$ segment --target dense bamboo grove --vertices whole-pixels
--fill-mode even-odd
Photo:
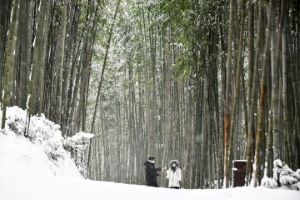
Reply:
[[[72,1],[66,0],[62,1],[8,0],[1,0],[1,48],[0,52],[1,58],[1,94],[4,113],[7,105],[17,105],[27,110],[29,115],[43,113],[52,120],[62,125],[62,129],[65,135],[69,135],[77,131],[85,129],[86,117],[86,107],[89,83],[90,69],[92,58],[95,35],[91,30],[96,31],[100,27],[98,22],[100,3],[92,1]]]
[[[263,175],[272,176],[272,161],[278,158],[284,161],[293,169],[300,168],[300,80],[299,75],[300,35],[299,31],[300,9],[296,0],[274,0],[264,1],[238,0],[200,0],[118,0],[112,1],[96,0],[0,0],[0,88],[3,117],[7,106],[17,105],[27,110],[29,120],[31,115],[44,113],[48,118],[61,125],[64,136],[71,136],[80,130],[95,133],[90,146],[88,177],[92,179],[139,184],[144,184],[144,163],[150,155],[155,156],[159,167],[167,167],[170,160],[179,159],[183,173],[183,188],[203,188],[228,187],[231,183],[231,160],[247,160],[247,184],[259,185]],[[160,179],[160,186],[166,186],[164,170]]]

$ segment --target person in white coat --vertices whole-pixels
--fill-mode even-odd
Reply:
[[[177,160],[173,160],[171,161],[170,162],[170,167],[167,171],[167,175],[166,177],[168,180],[168,187],[171,188],[178,189],[180,188],[180,184],[182,176],[181,170],[179,166],[179,162]]]

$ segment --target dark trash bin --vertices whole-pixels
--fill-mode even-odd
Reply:
[[[246,185],[245,184],[246,170],[247,161],[245,160],[234,160],[233,163],[232,174],[233,172],[233,187],[237,187]]]

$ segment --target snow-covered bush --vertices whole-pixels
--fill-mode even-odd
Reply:
[[[6,130],[9,130],[14,132],[15,134],[20,135],[24,135],[24,134],[26,130],[26,112],[22,109],[16,106],[12,107],[8,107],[7,109],[6,120]]]
[[[261,182],[261,186],[269,188],[277,188],[278,186],[278,185],[275,179],[267,177],[264,177]]]
[[[7,110],[5,131],[7,132],[11,131],[18,135],[26,135],[33,143],[37,143],[43,146],[44,151],[48,155],[49,159],[56,160],[59,158],[64,158],[65,152],[63,146],[63,138],[60,130],[60,126],[49,120],[42,114],[41,116],[33,116],[29,119],[27,116],[26,111],[16,106],[12,107],[8,107]],[[30,120],[29,125],[27,124]]]
[[[290,167],[286,164],[282,164],[284,163],[280,160],[279,159],[275,160],[273,164],[274,164],[273,173],[273,178],[264,177],[261,184],[262,186],[270,188],[282,187],[295,190],[300,190],[300,170],[299,168],[296,172],[289,168]]]
[[[64,142],[64,147],[70,152],[71,152],[72,157],[74,160],[78,168],[82,175],[86,176],[87,174],[87,167],[89,148],[90,140],[93,136],[93,134],[82,132],[78,132],[80,133],[77,133],[73,136],[65,139]]]
[[[63,139],[60,129],[60,126],[49,120],[43,115],[39,116],[41,117],[35,116],[31,117],[30,122],[29,130],[28,133],[28,137],[35,143],[39,143],[43,144],[45,151],[49,157],[50,158],[55,160],[59,157],[63,157],[64,156]]]
[[[3,134],[13,134],[25,136],[30,139],[32,143],[40,145],[50,160],[57,164],[69,158],[71,153],[74,160],[80,172],[84,175],[86,174],[86,167],[88,154],[89,142],[93,135],[88,133],[80,132],[76,134],[72,137],[64,139],[60,130],[60,125],[56,124],[48,119],[42,114],[39,116],[32,116],[29,121],[26,111],[18,107],[14,106],[14,107],[7,107],[6,124],[5,129],[0,132]],[[65,151],[68,150],[69,152]]]

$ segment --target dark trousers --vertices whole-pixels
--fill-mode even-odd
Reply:
[[[158,184],[156,183],[151,182],[153,183],[147,183],[147,186],[158,187]]]

